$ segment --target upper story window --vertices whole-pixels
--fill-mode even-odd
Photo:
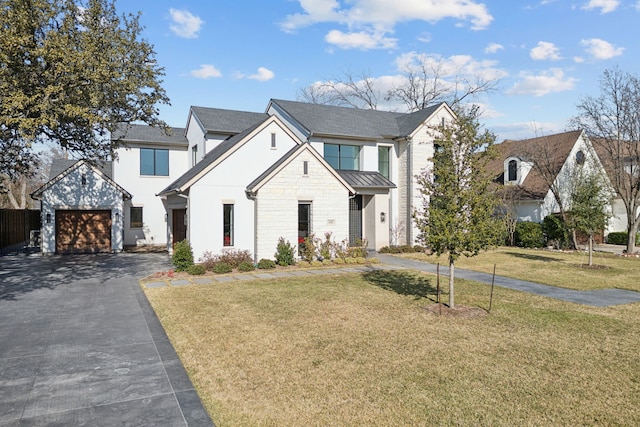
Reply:
[[[198,146],[196,145],[195,144],[192,148],[192,165],[196,165],[198,161],[197,152],[198,154]]]
[[[140,150],[140,175],[163,176],[169,176],[169,151],[166,149],[142,148]]]
[[[390,147],[380,146],[382,147],[378,147],[378,172],[384,176],[385,178],[389,179],[390,175]]]
[[[516,160],[510,160],[508,164],[508,181],[517,181],[517,171],[518,167],[517,162]]]
[[[585,162],[585,155],[583,151],[578,151],[576,154],[576,161],[578,165],[583,165]]]
[[[360,168],[359,160],[360,148],[359,146],[344,145],[336,144],[324,144],[324,158],[334,169],[349,170],[359,170]]]

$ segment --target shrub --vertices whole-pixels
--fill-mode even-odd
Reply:
[[[315,234],[311,234],[310,236],[306,237],[301,245],[301,257],[306,261],[310,262],[316,259],[318,250],[317,249],[318,244],[320,240],[315,238]]]
[[[348,257],[355,258],[359,257],[366,258],[368,254],[366,248],[364,247],[359,246],[357,247],[352,247],[348,248],[347,254]]]
[[[232,272],[233,269],[232,265],[226,262],[217,262],[213,268],[213,272],[217,274],[223,274]]]
[[[345,259],[341,258],[336,258],[333,262],[338,265],[344,265],[345,263]]]
[[[557,249],[566,248],[570,246],[570,231],[562,219],[559,215],[549,215],[544,218],[542,225],[542,229],[547,245],[550,245]]]
[[[366,258],[362,257],[356,257],[355,259],[355,263],[358,264],[366,264],[367,262]]]
[[[172,258],[172,264],[176,267],[176,271],[184,271],[191,266],[194,265],[194,261],[192,249],[189,241],[185,239],[175,244],[173,253]]]
[[[628,233],[626,232],[610,232],[607,237],[607,243],[611,244],[620,245],[627,245]],[[640,233],[636,235],[636,239],[635,244],[640,246]]]
[[[259,260],[258,265],[257,264],[258,269],[272,269],[276,268],[276,264],[275,261],[269,259],[263,258]]]
[[[323,259],[322,261],[322,265],[327,266],[334,264],[332,263],[334,262],[330,259]]]
[[[295,263],[294,252],[295,254],[295,246],[291,246],[290,241],[285,241],[283,237],[280,237],[278,241],[276,253],[274,254],[277,265],[283,266],[294,265]]]
[[[302,268],[307,268],[311,266],[311,264],[307,261],[306,261],[302,260],[304,261],[300,261],[295,265]]]
[[[334,242],[332,242],[332,233],[327,231],[324,235],[325,239],[319,246],[319,253],[320,257],[324,260],[330,260],[333,258],[334,248]]]
[[[199,258],[199,262],[204,266],[207,271],[212,271],[214,266],[218,261],[218,256],[209,251],[205,251],[202,256],[202,257]]]
[[[316,260],[314,260],[310,262],[310,265],[313,267],[319,267],[323,266],[323,265],[322,261]]]
[[[225,250],[218,256],[217,260],[228,264],[232,266],[232,268],[238,268],[239,264],[243,262],[253,263],[253,258],[250,251],[246,250]]]
[[[356,259],[352,257],[348,257],[345,259],[345,263],[348,264],[354,264],[356,263]]]
[[[188,267],[187,266],[186,272],[191,275],[201,275],[205,274],[206,270],[203,264],[195,264]]]
[[[378,258],[372,257],[367,259],[368,263],[373,264],[379,264],[380,262],[380,260]]]
[[[528,221],[518,222],[516,225],[515,235],[516,245],[527,248],[538,248],[544,246],[544,238],[541,225],[542,224]]]
[[[239,272],[247,272],[255,270],[255,267],[253,263],[252,262],[248,262],[244,261],[240,263],[237,268]]]

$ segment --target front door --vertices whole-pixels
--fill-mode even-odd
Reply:
[[[361,245],[362,241],[362,195],[357,195],[349,200],[349,245],[354,246]]]
[[[172,243],[175,245],[176,243],[186,239],[187,235],[186,214],[186,209],[173,209],[173,213],[172,228],[173,239]]]

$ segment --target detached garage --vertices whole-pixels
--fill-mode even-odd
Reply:
[[[130,199],[131,195],[111,179],[111,164],[107,162],[98,166],[82,160],[58,162],[52,166],[52,179],[31,195],[35,199],[41,200],[42,206],[41,249],[43,254],[53,254],[118,252],[123,250],[123,212],[124,200]]]

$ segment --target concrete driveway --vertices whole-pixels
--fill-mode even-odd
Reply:
[[[0,425],[51,426],[213,426],[185,371],[139,285],[137,279],[154,272],[171,268],[167,254],[128,254],[116,254],[43,257],[39,255],[0,257]]]

